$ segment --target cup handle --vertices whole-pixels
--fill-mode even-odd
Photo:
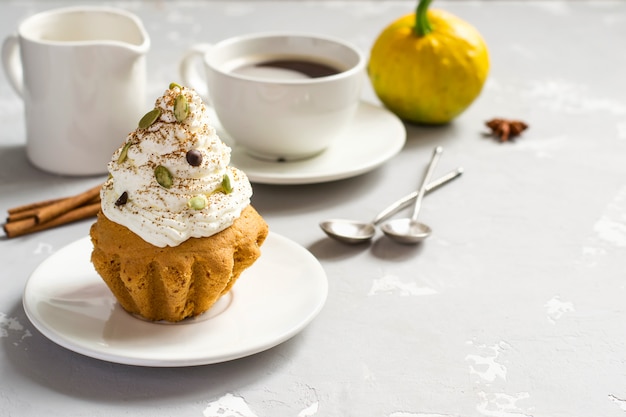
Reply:
[[[185,54],[181,60],[179,70],[184,85],[194,89],[210,104],[210,99],[207,82],[204,71],[203,65],[198,66],[198,62],[203,64],[202,58],[207,51],[211,49],[212,45],[207,43],[200,43],[192,46]]]
[[[18,37],[15,33],[5,38],[2,47],[2,63],[4,71],[9,82],[12,87],[19,96],[23,98],[23,75],[21,62],[19,56],[19,44]]]

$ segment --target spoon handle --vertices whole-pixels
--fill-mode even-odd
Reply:
[[[393,203],[379,213],[372,222],[373,224],[377,224],[383,221],[411,205],[418,195],[418,191],[413,191]],[[464,170],[461,166],[456,169],[451,171],[439,178],[430,182],[426,188],[426,195],[462,175]]]
[[[416,222],[421,208],[422,200],[425,194],[427,186],[433,173],[441,154],[443,150],[441,146],[437,146],[434,150],[425,175],[420,186],[416,200],[415,200],[413,212],[411,218],[412,222]]]

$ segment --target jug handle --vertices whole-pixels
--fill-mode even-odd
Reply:
[[[21,62],[19,56],[19,42],[17,34],[13,34],[5,38],[2,47],[2,63],[4,71],[9,82],[12,87],[19,96],[23,98],[23,76]]]
[[[211,49],[213,45],[206,43],[201,43],[192,46],[185,54],[180,62],[179,71],[184,85],[197,91],[210,106],[210,97],[207,83],[204,71],[204,65],[203,58],[207,51]],[[201,62],[201,67],[197,64]]]

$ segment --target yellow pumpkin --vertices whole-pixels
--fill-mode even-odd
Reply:
[[[489,56],[487,47],[481,35],[473,26],[461,19],[443,10],[428,10],[431,0],[420,0],[415,13],[400,18],[385,28],[376,40],[371,50],[368,66],[368,74],[374,90],[381,101],[388,109],[406,121],[424,124],[441,124],[449,122],[463,112],[475,99],[481,91],[489,71]]]

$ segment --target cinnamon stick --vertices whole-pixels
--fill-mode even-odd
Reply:
[[[7,211],[8,215],[6,221],[8,223],[29,218],[33,218],[36,223],[36,217],[42,207],[53,204],[55,204],[68,197],[63,198],[50,200],[40,203],[33,203],[29,205],[21,206],[24,208],[18,209],[10,209]],[[99,193],[95,198],[93,198],[86,203],[87,204],[95,203],[100,201]]]
[[[101,184],[86,191],[74,196],[66,198],[48,205],[39,208],[35,216],[35,218],[38,224],[46,223],[57,217],[69,212],[74,209],[83,205],[92,199],[99,195]]]
[[[20,206],[6,210],[9,215],[13,215],[19,213],[27,211],[32,211],[40,208],[46,206],[56,203],[66,198],[67,197],[62,197],[64,198],[59,198],[47,200],[39,202],[31,203]]]
[[[32,217],[7,223],[3,226],[6,236],[10,238],[48,229],[84,219],[95,216],[98,212],[101,206],[100,202],[95,202],[84,206],[78,207],[59,215],[44,223],[37,222],[35,217]]]
[[[39,206],[34,208],[27,209],[20,211],[14,212],[8,211],[8,215],[6,221],[11,222],[22,220],[29,218],[32,218],[35,223],[36,221],[36,216],[39,210]]]
[[[95,216],[100,208],[100,184],[86,191],[74,196],[53,199],[27,204],[7,210],[8,214],[7,221],[3,226],[6,236],[10,238],[47,229],[69,223],[89,217]]]

